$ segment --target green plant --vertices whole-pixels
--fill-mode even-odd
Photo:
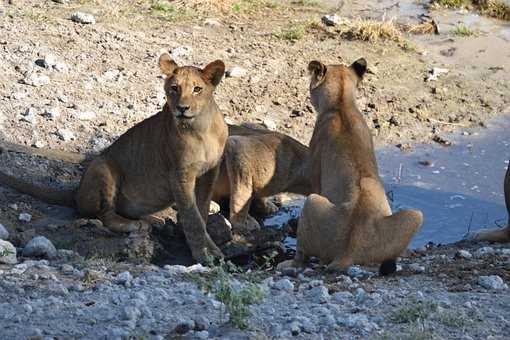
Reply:
[[[476,33],[468,27],[462,23],[458,23],[453,30],[453,33],[458,36],[465,36],[463,37],[472,36],[476,34]]]
[[[200,288],[214,295],[217,300],[223,303],[224,307],[220,311],[222,320],[228,312],[230,316],[230,323],[234,326],[240,329],[246,329],[248,325],[246,320],[251,314],[249,306],[256,303],[260,302],[264,294],[263,290],[253,283],[248,281],[235,287],[232,283],[235,279],[233,273],[237,273],[240,271],[236,266],[229,262],[225,263],[222,259],[219,264],[211,266],[211,271],[205,274],[188,274],[188,278],[197,283]]]
[[[433,301],[417,301],[412,303],[411,303],[404,307],[398,309],[391,314],[390,318],[393,322],[400,323],[410,323],[418,321],[422,321],[428,319],[431,313],[437,311],[438,307],[437,303]]]
[[[0,257],[4,257],[14,254],[14,252],[13,252],[8,249],[4,249],[0,250]]]
[[[282,40],[295,41],[299,40],[303,38],[306,32],[305,27],[305,25],[301,24],[299,24],[292,27],[282,30],[279,32],[274,34],[274,36]]]
[[[158,0],[152,2],[151,8],[153,11],[161,15],[165,19],[169,21],[175,21],[185,16],[186,12],[184,8],[178,7],[165,0]]]

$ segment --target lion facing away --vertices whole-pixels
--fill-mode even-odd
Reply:
[[[510,165],[509,163],[506,173],[504,181],[504,186],[505,202],[508,214],[508,220],[507,227],[503,228],[483,229],[473,233],[473,234],[468,236],[470,240],[477,241],[503,242],[510,242]]]
[[[293,138],[280,133],[258,128],[243,126],[229,126],[230,134],[226,144],[219,177],[214,187],[213,200],[219,202],[229,197],[229,218],[234,229],[241,231],[248,231],[260,228],[259,223],[249,214],[250,206],[253,202],[264,208],[267,204],[263,198],[284,192],[308,195],[311,189],[307,173],[307,166],[308,148]]]
[[[310,145],[311,176],[312,193],[306,200],[298,223],[296,255],[294,259],[280,264],[280,269],[289,266],[303,266],[310,256],[318,257],[322,263],[328,265],[328,269],[342,271],[354,264],[366,265],[382,263],[381,272],[388,273],[395,270],[395,259],[403,253],[414,235],[422,225],[422,213],[417,210],[402,210],[392,214],[383,185],[379,177],[371,133],[355,102],[355,90],[367,70],[366,60],[360,59],[349,66],[339,65],[325,65],[317,61],[311,61],[308,67],[311,76],[310,89],[311,101],[318,115]]]

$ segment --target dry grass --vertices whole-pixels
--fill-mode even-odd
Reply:
[[[484,15],[492,17],[503,20],[510,20],[510,6],[506,4],[500,0],[433,0],[432,5],[441,7],[450,8],[475,8]]]
[[[371,42],[386,41],[393,41],[399,43],[403,43],[405,40],[401,30],[393,19],[380,21],[368,19],[358,19],[352,21],[346,20],[338,24],[340,34],[345,38],[352,40],[359,40]]]
[[[425,22],[407,27],[404,28],[405,31],[411,34],[439,34],[438,28],[436,23],[433,21],[429,22]]]

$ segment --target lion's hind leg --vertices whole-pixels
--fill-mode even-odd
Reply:
[[[97,158],[90,164],[82,178],[76,197],[78,209],[82,216],[93,217],[100,219],[103,222],[104,226],[112,231],[120,233],[127,233],[140,230],[145,224],[138,220],[128,219],[117,214],[115,207],[115,202],[119,184],[119,176],[111,165],[105,160],[101,158]]]

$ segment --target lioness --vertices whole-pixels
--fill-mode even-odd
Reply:
[[[221,257],[222,253],[207,234],[205,225],[212,193],[212,187],[217,177],[220,162],[228,133],[227,127],[212,94],[224,75],[225,65],[219,60],[210,63],[203,69],[190,66],[178,67],[167,52],[159,57],[160,70],[166,75],[164,87],[167,99],[162,111],[132,127],[99,155],[90,162],[76,190],[60,191],[30,185],[0,172],[0,183],[51,203],[76,207],[82,216],[99,218],[106,227],[116,232],[138,231],[144,224],[142,220],[151,220],[150,214],[163,210],[175,202],[181,217],[186,238],[195,260],[203,262],[208,255]]]
[[[318,115],[310,145],[312,192],[318,194],[311,194],[306,200],[298,223],[297,238],[297,249],[295,259],[281,263],[280,268],[288,266],[302,266],[310,256],[318,257],[330,270],[341,271],[353,264],[366,264],[383,263],[381,269],[382,273],[387,273],[395,270],[395,259],[405,250],[413,236],[422,225],[422,213],[417,210],[402,210],[392,215],[378,172],[371,133],[355,102],[355,89],[368,68],[365,59],[358,59],[351,66],[337,65],[325,65],[318,61],[310,62],[308,68],[311,76],[310,89],[311,101]]]
[[[214,187],[213,200],[219,202],[225,198],[229,198],[229,215],[233,228],[242,231],[259,229],[260,227],[257,221],[248,214],[252,200],[258,200],[260,205],[264,205],[262,199],[282,192],[289,192],[308,195],[310,191],[310,183],[307,177],[306,163],[308,148],[296,140],[283,134],[267,130],[236,127],[230,127],[231,132],[226,144],[219,177]]]
[[[504,181],[504,186],[505,202],[508,214],[508,222],[506,228],[500,228],[480,230],[468,236],[470,240],[479,241],[504,242],[510,242],[510,165],[509,163],[506,173]]]

